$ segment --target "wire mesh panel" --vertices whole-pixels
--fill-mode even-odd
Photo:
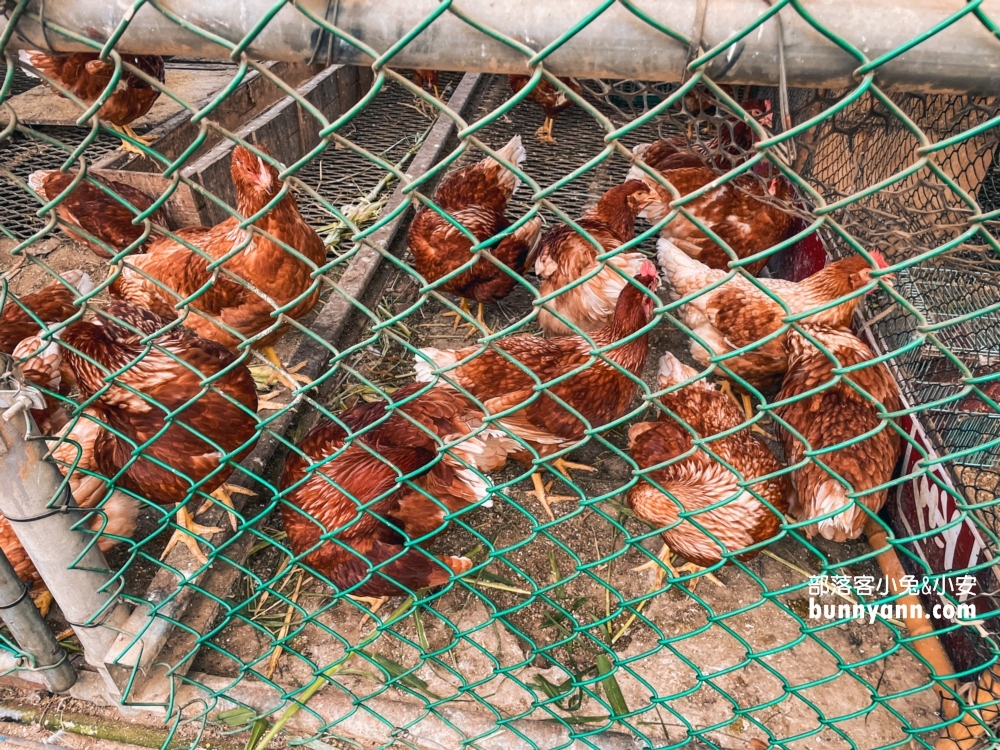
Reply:
[[[395,68],[393,58],[432,18],[384,56],[325,20],[324,31],[378,60],[370,69],[256,62],[232,44],[228,62],[133,55],[86,30],[52,29],[95,51],[71,56],[7,49],[0,144],[0,228],[4,250],[2,350],[20,362],[37,432],[83,513],[64,526],[104,552],[104,607],[87,618],[70,617],[76,594],[58,575],[44,580],[56,600],[47,620],[108,696],[124,706],[156,708],[169,726],[163,745],[319,743],[335,747],[861,748],[986,746],[994,735],[996,483],[1000,438],[995,98],[882,91],[873,73],[911,47],[872,63],[843,40],[826,35],[857,58],[856,85],[843,90],[721,85],[705,71],[740,56],[747,28],[713,51],[623,2],[634,18],[661,32],[664,49],[690,49],[684,82],[555,78],[539,54],[520,76]],[[27,583],[40,555],[11,522],[0,544]],[[38,500],[40,517],[62,511],[64,491]],[[974,2],[954,17],[993,27]],[[21,653],[4,632],[3,652]]]

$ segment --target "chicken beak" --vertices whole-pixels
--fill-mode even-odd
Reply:
[[[267,165],[263,160],[259,160],[259,167],[258,180],[260,184],[266,191],[270,191],[272,187],[272,177]]]

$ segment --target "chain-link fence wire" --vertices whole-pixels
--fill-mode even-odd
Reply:
[[[701,71],[739,39],[695,57],[685,84],[558,80],[544,68],[557,43],[540,53],[485,27],[480,30],[524,53],[532,79],[515,95],[505,76],[482,76],[460,108],[449,106],[462,76],[441,73],[440,100],[391,67],[393,52],[418,36],[433,17],[383,54],[317,17],[328,33],[376,58],[371,85],[332,118],[237,45],[206,34],[232,52],[231,79],[200,106],[172,90],[169,59],[165,84],[78,30],[51,29],[105,53],[114,66],[105,99],[126,74],[136,76],[190,113],[191,139],[171,155],[126,135],[145,157],[140,171],[162,173],[169,195],[183,190],[235,218],[222,251],[158,224],[155,228],[208,264],[209,281],[186,291],[157,282],[183,322],[192,323],[218,287],[271,284],[233,263],[250,244],[281,231],[262,219],[291,193],[304,220],[326,240],[325,258],[310,259],[304,245],[279,237],[279,250],[309,267],[298,286],[274,300],[254,331],[228,329],[237,341],[210,372],[182,356],[174,322],[125,320],[117,342],[136,332],[124,359],[83,347],[78,319],[42,320],[41,348],[54,339],[76,369],[97,361],[99,376],[41,389],[69,417],[65,470],[103,481],[98,500],[116,490],[142,504],[137,526],[108,554],[127,601],[139,605],[177,557],[161,561],[177,500],[193,514],[205,503],[222,506],[215,488],[222,480],[252,491],[237,498],[236,533],[198,540],[203,555],[152,599],[150,615],[174,620],[183,648],[165,661],[167,680],[204,691],[196,711],[173,693],[163,700],[174,727],[239,732],[263,717],[271,729],[340,746],[490,746],[499,730],[514,745],[611,747],[629,733],[654,747],[930,747],[945,721],[932,685],[952,684],[930,674],[919,640],[894,616],[815,618],[810,603],[884,605],[900,596],[856,585],[882,574],[865,539],[837,543],[805,535],[805,522],[786,519],[750,561],[699,523],[700,512],[681,514],[727,551],[708,571],[667,573],[662,583],[634,567],[655,559],[662,530],[639,519],[624,497],[661,467],[640,467],[628,450],[628,427],[660,411],[671,390],[657,384],[657,361],[667,351],[692,364],[682,304],[661,292],[649,324],[629,336],[650,339],[645,368],[622,376],[638,385],[639,399],[558,452],[599,470],[545,475],[550,493],[572,493],[550,516],[530,491],[532,463],[545,469],[555,460],[528,446],[528,464],[482,472],[457,438],[412,418],[414,373],[426,347],[494,349],[507,335],[539,335],[537,279],[495,261],[498,237],[472,237],[466,267],[481,258],[515,279],[513,292],[486,310],[485,326],[442,289],[458,268],[431,282],[419,275],[404,240],[414,207],[427,206],[460,233],[468,230],[434,203],[440,178],[492,154],[520,134],[527,159],[503,164],[524,182],[507,209],[509,235],[541,215],[548,229],[575,220],[630,172],[634,145],[679,136],[737,192],[754,195],[798,219],[782,240],[759,254],[779,274],[812,239],[834,258],[879,251],[889,267],[856,292],[865,326],[905,399],[899,411],[877,406],[880,430],[895,432],[917,459],[885,484],[892,504],[899,487],[919,480],[951,497],[958,511],[935,526],[971,525],[984,552],[973,565],[951,557],[949,579],[974,572],[991,592],[999,410],[996,385],[995,100],[883,92],[875,73],[912,45],[872,62],[842,39],[827,36],[858,59],[857,86],[843,91],[789,91],[787,111],[778,90],[720,87]],[[5,181],[0,220],[10,254],[2,302],[13,307],[54,279],[82,267],[96,285],[75,299],[107,327],[123,308],[106,308],[146,237],[105,249],[109,262],[61,236],[57,209],[72,191],[42,196],[27,183],[31,172],[54,168],[79,176],[118,145],[93,101],[80,101],[77,124],[33,126],[18,120],[12,100],[27,84],[10,52],[1,94],[7,119],[0,153]],[[221,124],[227,103],[255,76],[277,85],[314,124],[319,144],[276,168],[282,188],[245,215],[183,171],[220,142],[262,143]],[[427,590],[415,586],[375,613],[350,595],[420,559],[418,548],[469,560],[472,567]],[[392,479],[357,496],[332,477],[354,506],[343,518],[297,507],[292,496],[332,485],[323,475],[351,451],[372,453],[374,474]],[[646,171],[675,200],[662,221],[639,223],[639,235],[598,260],[635,250],[654,258],[659,231],[685,219],[724,245],[669,181]],[[422,481],[447,461],[487,484],[493,506],[450,508]],[[697,369],[708,382],[728,378],[748,391],[757,410],[749,422],[769,436],[789,424],[775,409],[777,388],[759,390],[733,372],[726,354]],[[372,507],[403,489],[440,511],[448,530],[431,542],[436,523],[414,535]],[[973,680],[995,661],[991,599],[979,596],[976,623],[934,620],[943,631],[975,633],[976,659],[960,677]],[[942,582],[917,547],[947,544],[947,533],[923,527],[889,535],[908,572]],[[383,267],[361,296],[348,300],[349,323],[330,341],[321,314],[346,298],[358,263],[374,259]],[[351,532],[375,520],[396,533],[396,550],[373,561],[350,549]],[[546,83],[570,100],[553,127],[554,144],[533,139],[543,115],[527,94]],[[109,476],[82,461],[88,424],[117,437],[118,460]],[[439,448],[414,468],[373,438],[388,431],[425,437]],[[422,173],[406,174],[437,121],[458,131]],[[155,466],[182,479],[177,497],[128,479],[136,466]],[[317,563],[316,550],[353,556],[361,571],[345,586]],[[181,434],[193,434],[217,452],[208,471],[192,468]],[[172,607],[186,595],[214,605],[210,622],[193,623]],[[269,686],[293,708],[265,710],[248,696],[247,684]],[[169,406],[146,379],[154,362],[174,384]],[[308,456],[302,439],[314,425],[334,425],[329,440]],[[282,379],[261,351],[281,322],[287,329],[277,346]],[[725,462],[713,437],[683,423],[712,461]],[[663,32],[663,45],[690,45],[688,37],[622,5]],[[193,573],[230,571],[233,585],[219,592]],[[741,122],[753,129],[755,145],[718,137]],[[470,433],[481,440],[511,412],[494,411]],[[902,425],[909,415],[928,432],[935,456]],[[745,257],[731,264],[732,273],[764,291]],[[477,330],[470,341],[441,316],[454,311]],[[280,481],[286,449],[303,467],[290,483]],[[253,445],[275,445],[267,461],[242,460]],[[607,361],[614,349],[596,347],[579,369]],[[809,589],[816,575],[838,577],[822,597]],[[252,397],[233,386],[245,367],[255,380]],[[229,416],[222,428],[197,409],[208,403]],[[794,188],[789,197],[768,194],[778,173]],[[991,25],[974,2],[932,32],[969,13]],[[248,707],[209,718],[222,699]],[[777,335],[801,326],[805,313],[788,316]],[[164,201],[158,201],[134,219],[143,227]],[[533,389],[550,396],[559,383],[538,381]],[[956,591],[944,585],[940,600],[958,604]],[[833,371],[837,381],[855,382],[848,367]],[[739,488],[753,490],[760,476],[740,478]],[[372,241],[401,226],[391,245]],[[812,19],[798,3],[779,7]],[[799,468],[782,462],[776,480]],[[248,422],[253,437],[231,439]],[[823,463],[824,449],[802,460]],[[482,410],[483,400],[456,384]],[[319,297],[306,315],[299,304]]]

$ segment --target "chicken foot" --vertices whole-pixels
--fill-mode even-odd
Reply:
[[[117,131],[124,134],[130,138],[137,141],[146,146],[150,145],[157,140],[157,136],[149,135],[143,136],[137,135],[129,125],[120,126],[114,125],[112,127]],[[119,150],[130,153],[144,154],[145,153],[142,149],[123,139]]]
[[[553,144],[557,143],[552,134],[554,123],[554,118],[550,117],[546,117],[542,126],[536,131],[535,135],[538,140],[544,143]]]
[[[450,311],[443,313],[443,317],[455,317],[454,332],[461,325],[470,330],[464,338],[470,338],[475,336],[480,333],[480,329],[460,313],[455,311]],[[491,329],[486,325],[484,317],[484,305],[479,301],[476,319],[487,335],[492,333]],[[460,308],[467,316],[471,317],[472,315],[467,298],[460,298]]]
[[[536,470],[531,477],[534,489],[530,494],[534,495],[544,507],[551,520],[556,520],[549,503],[574,501],[580,499],[576,496],[562,495],[549,495],[548,492],[554,482],[544,485],[541,476],[540,471]],[[563,479],[570,479],[569,470],[579,470],[591,472],[597,472],[596,468],[587,465],[568,462],[561,458],[555,458],[545,467],[551,471],[557,473]]]
[[[48,615],[53,603],[53,597],[47,588],[42,586],[29,592],[29,596],[31,596],[36,607],[43,618]]]
[[[256,493],[237,485],[225,483],[210,495],[231,510],[227,513],[234,532],[238,530],[238,519],[231,496],[233,494],[240,494],[252,497],[256,496]],[[198,516],[214,504],[211,500],[206,500],[197,512]]]
[[[359,629],[369,619],[378,612],[381,607],[388,601],[389,596],[375,597],[371,597],[350,595],[346,595],[350,600],[367,605],[368,611],[363,615],[359,624]]]
[[[181,528],[177,529],[170,539],[160,559],[164,560],[178,543],[182,543],[189,548],[192,555],[202,564],[206,563],[208,559],[198,546],[197,537],[209,535],[221,532],[220,528],[203,526],[195,522],[185,505],[183,505],[177,509],[176,522]]]
[[[277,380],[281,380],[289,389],[293,391],[299,388],[299,383],[308,385],[312,381],[305,376],[289,371],[287,375],[283,371],[285,367],[272,346],[265,346],[260,348],[260,352],[278,369],[269,375],[267,382],[269,384]]]
[[[743,409],[747,422],[754,418],[753,401],[748,394],[742,391],[740,393],[740,398],[737,398],[728,380],[722,380],[720,384],[720,391],[730,398]],[[774,441],[775,437],[762,428],[757,423],[750,426],[751,432],[757,433],[770,440]]]
[[[671,574],[671,578],[676,579],[685,573],[696,574],[706,569],[689,562],[686,562],[680,566],[675,568],[671,560],[673,554],[668,545],[663,543],[655,559],[650,560],[646,563],[632,569],[633,572],[639,572],[648,569],[655,569],[655,589],[662,588],[668,570]],[[704,577],[723,588],[727,588],[717,577],[710,573],[704,573],[703,575],[690,580],[689,590],[694,591],[699,577]]]

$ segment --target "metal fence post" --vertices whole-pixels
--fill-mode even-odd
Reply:
[[[0,552],[0,615],[18,646],[30,657],[31,664],[24,663],[26,659],[18,659],[18,667],[38,672],[47,688],[53,692],[66,692],[76,683],[76,674],[65,653],[29,596],[27,586],[19,580],[14,569],[4,553]]]
[[[34,426],[28,411],[34,390],[24,386],[21,375],[12,358],[0,353],[0,473],[0,511],[10,522],[15,533],[83,647],[87,662],[98,670],[114,694],[118,692],[104,665],[104,657],[129,615],[129,608],[118,601],[117,591],[104,590],[111,579],[110,570],[96,544],[87,549],[89,540],[85,534],[73,528],[79,512],[58,468],[46,458],[47,448],[43,441],[29,439]]]

